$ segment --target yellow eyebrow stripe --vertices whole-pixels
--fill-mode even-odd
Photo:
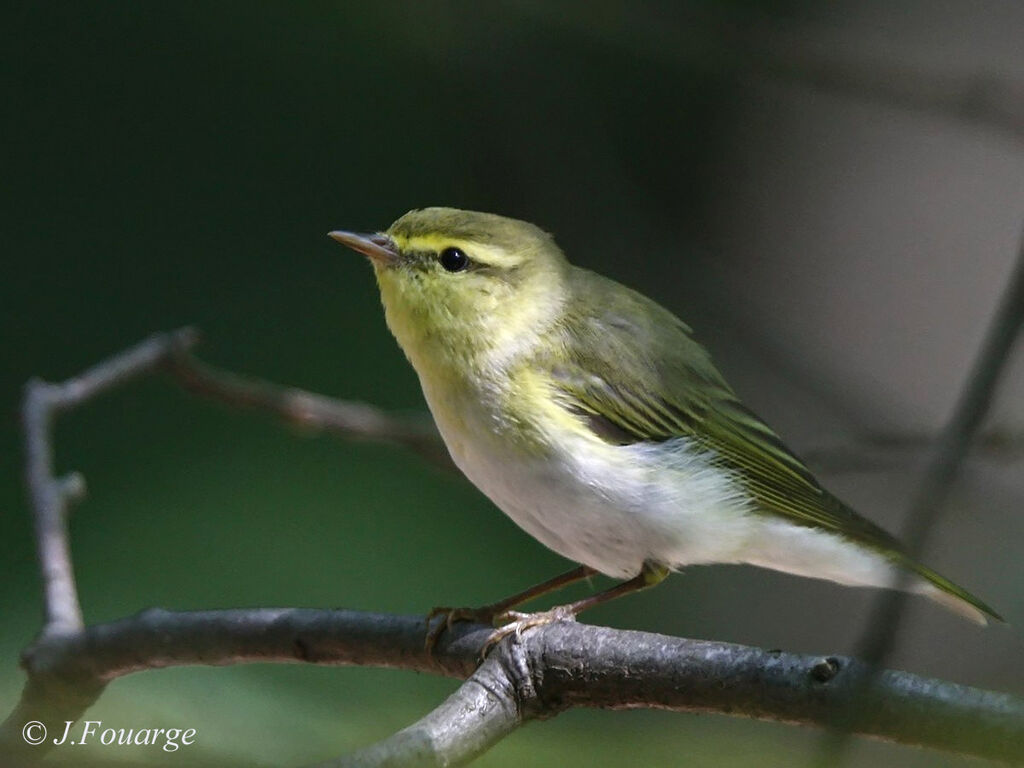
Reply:
[[[499,247],[482,243],[478,241],[458,238],[439,234],[416,235],[411,237],[395,234],[388,234],[401,251],[424,251],[439,252],[446,248],[453,247],[461,249],[474,260],[481,263],[501,267],[512,267],[518,265],[521,260],[517,255],[511,254]]]

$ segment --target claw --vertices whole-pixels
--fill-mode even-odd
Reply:
[[[576,616],[569,606],[556,606],[547,611],[531,613],[526,613],[515,611],[505,611],[495,617],[495,623],[501,621],[501,626],[489,635],[481,649],[481,660],[485,659],[489,652],[502,640],[513,633],[518,640],[526,630],[562,621],[576,621]]]
[[[481,649],[481,662],[494,646],[506,637],[514,633],[518,640],[526,630],[560,621],[576,621],[576,615],[570,606],[557,606],[546,611],[529,613],[510,610],[501,610],[492,605],[474,609],[466,608],[434,607],[426,617],[427,630],[424,648],[431,655],[438,640],[445,630],[450,630],[456,621],[470,621],[499,627],[488,636]],[[439,616],[443,616],[444,620],[431,627],[432,621]]]

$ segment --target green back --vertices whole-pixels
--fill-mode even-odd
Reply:
[[[777,516],[795,524],[829,531],[876,550],[995,618],[993,610],[970,594],[909,557],[898,540],[823,489],[804,464],[763,421],[742,404],[714,366],[707,352],[694,340],[687,325],[650,299],[586,270],[573,268],[570,278],[574,301],[569,310],[573,318],[558,331],[566,355],[547,364],[568,408],[585,416],[594,432],[610,443],[660,442],[684,436],[707,451],[718,465],[732,471],[750,494],[759,512]]]

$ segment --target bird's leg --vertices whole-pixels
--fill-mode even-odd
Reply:
[[[638,575],[609,589],[568,604],[554,607],[546,611],[535,613],[525,613],[509,610],[497,618],[508,618],[510,621],[499,628],[489,636],[481,651],[482,658],[498,642],[510,634],[519,635],[527,629],[564,620],[573,620],[584,611],[617,598],[654,586],[664,580],[669,575],[669,569],[662,565],[645,561]]]
[[[480,623],[493,624],[494,620],[508,614],[511,609],[544,595],[596,574],[595,569],[582,565],[500,601],[474,609],[466,608],[434,607],[427,616],[427,633],[425,646],[430,652],[443,631],[450,628],[455,621],[475,621]],[[431,621],[438,616],[445,616],[445,621],[439,623],[438,627],[431,628]]]

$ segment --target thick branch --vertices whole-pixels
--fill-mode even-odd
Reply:
[[[28,719],[56,725],[78,718],[112,679],[146,669],[189,664],[219,665],[255,662],[284,662],[397,667],[470,679],[435,712],[387,740],[332,765],[442,764],[470,759],[526,720],[550,717],[570,707],[630,708],[643,707],[720,713],[812,725],[825,725],[848,701],[865,671],[864,665],[843,657],[826,658],[770,651],[726,643],[685,639],[564,622],[534,630],[500,644],[478,671],[476,665],[490,627],[462,623],[442,636],[433,658],[424,649],[425,619],[347,611],[261,609],[179,613],[154,609],[120,621],[85,628],[80,635],[42,637],[23,657],[29,680],[21,704],[0,728],[0,746],[12,751],[20,747],[20,728]],[[997,759],[1024,762],[1024,699],[896,671],[886,671],[870,683],[869,704],[851,725],[856,733]]]
[[[427,454],[440,444],[432,431],[370,408],[243,378],[207,367],[187,356],[197,334],[189,330],[155,336],[62,384],[29,383],[23,410],[28,444],[28,473],[46,595],[47,625],[22,659],[29,677],[20,703],[0,728],[0,747],[8,756],[39,755],[51,745],[25,746],[20,728],[34,719],[53,727],[81,716],[112,679],[137,671],[182,664],[226,664],[269,661],[392,666],[470,678],[445,704],[416,724],[339,764],[447,764],[471,759],[526,720],[551,716],[569,707],[654,707],[690,711],[710,711],[817,725],[835,722],[836,712],[847,712],[854,692],[862,690],[869,704],[848,723],[853,732],[1000,759],[1024,761],[1024,702],[1014,697],[888,670],[871,678],[857,662],[769,652],[730,644],[688,640],[563,623],[529,632],[521,642],[504,641],[478,670],[474,670],[490,627],[463,624],[444,634],[433,655],[424,652],[424,619],[349,612],[279,609],[175,613],[153,610],[111,624],[83,627],[72,571],[65,518],[68,502],[84,491],[80,476],[54,477],[50,429],[55,415],[140,374],[163,368],[191,389],[237,406],[265,408],[291,420],[348,436],[402,443]]]
[[[492,654],[450,697],[420,720],[375,744],[338,759],[319,764],[314,768],[376,768],[382,766],[405,768],[412,766],[441,766],[462,765],[482,754],[525,722],[521,712],[523,701],[517,683],[529,682],[528,676],[517,680],[510,676],[499,654]]]

